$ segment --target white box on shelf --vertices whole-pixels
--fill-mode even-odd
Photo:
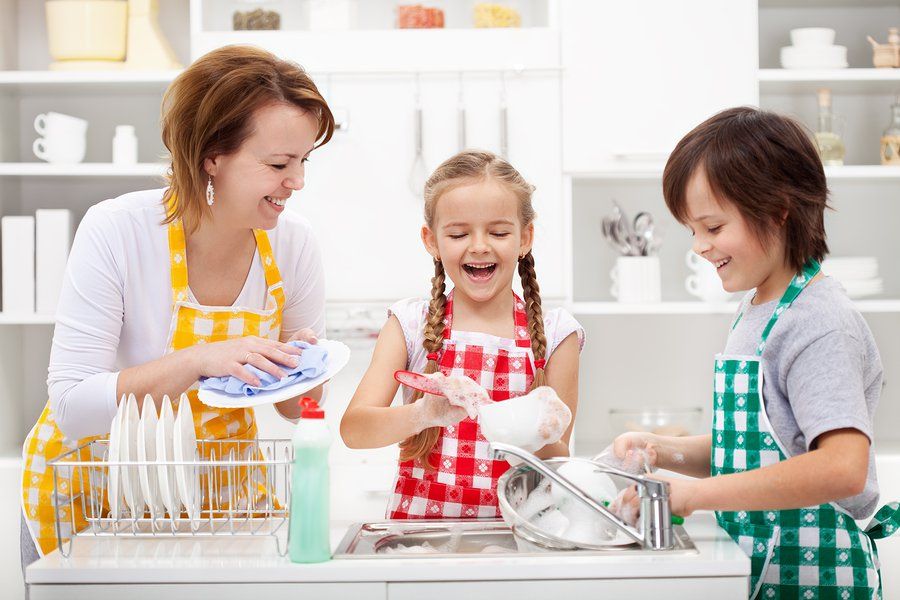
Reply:
[[[2,310],[6,313],[31,314],[35,311],[35,218],[31,216],[6,216],[0,219],[0,256],[2,256]]]
[[[67,209],[38,209],[35,214],[36,230],[36,313],[53,315],[56,310],[64,275],[67,259],[71,244],[71,235],[72,213]]]

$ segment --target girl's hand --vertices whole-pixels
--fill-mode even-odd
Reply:
[[[278,341],[254,336],[246,336],[223,341],[205,344],[197,344],[185,350],[194,361],[197,369],[198,377],[209,377],[234,376],[252,386],[257,386],[261,384],[258,378],[247,369],[245,365],[251,365],[278,378],[283,378],[286,374],[279,366],[295,367],[298,363],[296,356],[302,353],[300,349]]]
[[[413,416],[416,427],[419,431],[432,427],[445,427],[457,424],[468,416],[465,408],[451,404],[448,398],[426,394],[412,405],[415,409]]]
[[[287,341],[300,341],[315,345],[319,341],[315,333],[312,329],[308,328],[304,328],[295,332]]]
[[[701,480],[674,478],[652,475],[650,478],[669,483],[669,501],[672,514],[684,517],[690,516],[694,512],[693,501],[698,485],[701,485]],[[640,515],[640,500],[638,496],[636,486],[632,485],[622,490],[614,501],[610,504],[610,509],[624,521],[633,526],[638,522]]]

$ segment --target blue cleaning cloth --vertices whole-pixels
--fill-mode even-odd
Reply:
[[[326,371],[327,350],[323,347],[299,341],[293,341],[287,343],[302,350],[296,367],[289,369],[284,366],[279,366],[288,374],[283,378],[278,380],[275,376],[250,365],[246,365],[247,369],[259,378],[261,386],[252,386],[234,376],[213,377],[202,379],[200,383],[200,389],[220,391],[230,395],[239,396],[253,396],[261,392],[266,392],[275,390],[307,380],[314,379]]]

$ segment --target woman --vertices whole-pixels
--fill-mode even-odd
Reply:
[[[213,51],[196,61],[172,83],[163,100],[162,134],[172,159],[167,188],[130,193],[90,207],[75,236],[58,309],[48,376],[49,402],[23,445],[23,566],[57,547],[52,505],[53,477],[45,462],[90,440],[107,434],[122,394],[151,395],[156,402],[188,391],[198,439],[253,439],[257,431],[252,409],[220,410],[199,403],[195,386],[200,377],[233,375],[251,384],[260,384],[245,364],[282,376],[282,366],[295,366],[299,350],[285,343],[292,340],[316,341],[324,332],[324,281],[319,249],[306,220],[284,208],[293,192],[303,189],[305,164],[311,152],[331,139],[335,125],[331,112],[309,76],[299,67],[253,47],[232,46]],[[288,419],[300,416],[296,401],[288,400],[275,406]],[[83,523],[80,515],[63,515],[62,523]],[[320,398],[321,387],[308,395]],[[72,533],[63,526],[63,538]]]

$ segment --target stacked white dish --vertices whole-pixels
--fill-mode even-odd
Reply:
[[[139,410],[135,396],[122,397],[111,427],[109,439],[107,490],[111,517],[117,519],[123,517],[125,507],[132,518],[142,518],[148,510],[153,519],[164,517],[179,518],[184,510],[192,520],[199,517],[200,500],[199,471],[197,465],[169,463],[196,461],[197,442],[189,399],[185,394],[181,394],[176,415],[168,396],[163,397],[161,413],[157,416],[156,407],[150,395],[145,396],[143,408]]]
[[[878,261],[876,257],[830,257],[822,263],[822,271],[840,282],[846,290],[849,297],[858,298],[881,294],[884,290],[883,280],[879,275]]]
[[[781,48],[781,64],[784,69],[832,69],[848,67],[846,47],[833,44],[835,37],[835,30],[828,28],[809,27],[790,30],[791,46]]]

